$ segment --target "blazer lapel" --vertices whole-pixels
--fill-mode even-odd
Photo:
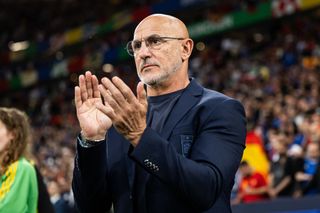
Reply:
[[[182,94],[178,101],[173,108],[165,124],[163,129],[160,134],[167,140],[171,134],[173,129],[176,125],[182,118],[199,100],[203,92],[203,88],[198,84],[192,78],[190,83],[186,89]],[[133,191],[133,187],[135,175],[136,170],[134,161],[128,156],[129,149],[132,149],[129,142],[124,139],[124,150],[126,158],[126,162],[128,175],[128,179],[131,193]],[[150,125],[152,119],[148,112],[147,117],[147,126],[151,126]],[[146,181],[149,177],[151,175],[148,173],[146,177]]]
[[[173,129],[182,118],[199,100],[203,92],[203,87],[196,83],[197,82],[193,79],[192,78],[190,83],[186,89],[181,95],[181,96],[178,101],[173,108],[160,134],[166,139],[168,139],[169,138],[171,134]]]

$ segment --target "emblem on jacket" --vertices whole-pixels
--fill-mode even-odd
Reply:
[[[183,156],[188,158],[190,154],[190,150],[193,143],[193,136],[191,135],[182,135],[180,136],[181,142],[182,154]]]

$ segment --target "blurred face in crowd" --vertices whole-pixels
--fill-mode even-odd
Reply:
[[[318,160],[318,159],[320,156],[319,144],[315,143],[310,143],[307,147],[307,153],[306,153],[308,158],[316,160]]]
[[[248,164],[244,164],[246,165],[241,165],[239,168],[241,174],[245,177],[250,176],[252,173],[252,169],[250,165]]]
[[[58,185],[57,182],[53,181],[51,181],[48,183],[48,187],[47,187],[49,195],[52,196],[58,195],[60,194],[60,190]]]
[[[184,71],[187,76],[187,69],[184,70],[183,65],[187,60],[191,52],[186,54],[184,50],[184,45],[186,42],[193,45],[192,40],[188,38],[189,36],[185,25],[179,20],[173,17],[164,15],[153,15],[144,19],[135,29],[133,41],[138,41],[139,46],[138,50],[134,54],[137,73],[142,82],[148,85],[160,85],[167,80],[171,78],[179,78],[179,74],[175,75],[177,73]],[[161,37],[170,37],[176,39],[161,39]]]
[[[7,128],[1,120],[0,121],[0,154],[4,151],[10,142],[13,138],[13,137],[12,133],[9,132]]]

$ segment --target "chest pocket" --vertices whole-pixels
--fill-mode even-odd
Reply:
[[[193,135],[180,135],[181,150],[182,155],[187,158],[190,156],[190,151],[193,144]]]

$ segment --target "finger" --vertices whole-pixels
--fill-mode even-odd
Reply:
[[[86,101],[88,97],[87,90],[86,86],[85,79],[84,75],[80,75],[79,78],[79,83],[80,91],[81,99],[82,101]]]
[[[76,86],[74,91],[75,93],[75,105],[77,110],[79,109],[82,104],[81,96],[80,87],[78,86]]]
[[[87,90],[88,98],[92,98],[93,96],[93,92],[92,79],[92,75],[90,71],[86,71],[85,75],[86,85]]]
[[[93,93],[93,97],[96,98],[101,98],[99,88],[98,90],[98,85],[99,83],[97,78],[94,74],[92,77]]]
[[[135,102],[136,98],[131,89],[118,77],[114,77],[113,76],[112,81],[114,84],[119,90],[127,101],[129,103]]]
[[[113,97],[111,93],[110,95],[110,91],[107,88],[100,84],[99,86],[98,84],[98,88],[104,100],[104,102],[108,104],[115,112],[119,112],[120,108],[120,107],[117,102]]]
[[[123,95],[115,85],[107,78],[103,78],[101,81],[104,87],[106,87],[110,92],[113,99],[121,106],[127,103]]]
[[[137,93],[138,101],[142,104],[146,106],[147,106],[147,96],[146,92],[144,88],[144,84],[141,82],[139,82],[137,86]]]
[[[98,109],[105,114],[106,114],[113,122],[116,117],[116,115],[114,111],[110,106],[106,104],[107,105],[103,105],[101,102],[97,102],[95,105],[97,108]]]

